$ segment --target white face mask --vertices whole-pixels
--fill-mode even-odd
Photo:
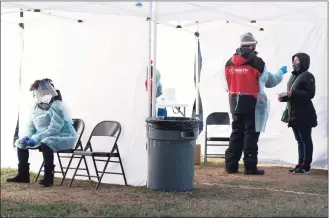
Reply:
[[[49,103],[52,99],[52,95],[45,95],[41,98],[41,102],[44,103],[49,104]]]
[[[36,103],[41,103],[41,101],[35,96],[33,96],[34,99]]]

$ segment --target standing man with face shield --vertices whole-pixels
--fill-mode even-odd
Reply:
[[[262,175],[266,172],[257,168],[258,158],[258,141],[260,133],[264,131],[269,111],[269,107],[267,97],[264,91],[265,87],[270,88],[274,87],[282,81],[284,74],[288,71],[286,66],[281,67],[277,73],[273,74],[267,71],[265,63],[261,58],[257,56],[256,48],[257,42],[251,33],[245,33],[240,38],[240,48],[237,49],[235,54],[227,61],[225,68],[226,81],[228,86],[230,110],[232,114],[232,132],[230,138],[229,146],[225,153],[226,173],[238,173],[238,162],[244,152],[244,174],[249,175]]]
[[[31,86],[30,91],[32,91],[36,102],[31,115],[31,118],[28,125],[28,132],[26,136],[16,140],[15,145],[17,147],[18,165],[18,173],[15,177],[7,179],[7,182],[26,183],[30,183],[29,164],[28,162],[29,158],[29,148],[38,148],[42,151],[43,157],[45,163],[44,168],[45,175],[43,180],[39,183],[44,186],[52,186],[54,178],[54,151],[68,150],[74,148],[77,138],[77,134],[73,126],[73,122],[61,100],[56,100],[58,94],[49,80],[36,80]]]

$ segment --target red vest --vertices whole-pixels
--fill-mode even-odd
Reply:
[[[258,78],[260,77],[261,73],[255,68],[251,66],[246,63],[247,61],[246,59],[238,55],[234,55],[231,60],[232,64],[225,67],[225,74],[228,86],[229,94],[232,95],[238,95],[236,94],[240,93],[243,95],[249,95],[253,96],[257,99],[257,94],[259,91],[259,87]]]

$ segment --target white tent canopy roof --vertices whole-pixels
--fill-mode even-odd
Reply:
[[[199,21],[199,22],[211,20],[240,21],[284,21],[286,22],[327,20],[327,2],[157,2],[158,21]],[[98,14],[105,14],[129,16],[149,17],[150,6],[150,2],[141,2],[143,6],[139,7],[135,6],[137,2],[2,2],[2,9],[10,10],[29,9],[39,9],[49,11],[59,11]]]

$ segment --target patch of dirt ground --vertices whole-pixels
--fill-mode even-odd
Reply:
[[[96,183],[87,181],[81,181],[75,180],[71,188],[67,187],[69,180],[65,182],[63,186],[59,185],[60,179],[56,178],[54,187],[50,188],[42,188],[37,184],[10,184],[5,182],[5,179],[15,174],[15,172],[3,175],[2,171],[1,178],[1,198],[8,198],[16,201],[33,202],[43,204],[61,202],[69,202],[83,204],[92,204],[96,202],[99,204],[105,203],[125,205],[142,204],[153,204],[158,203],[175,198],[175,193],[159,192],[152,192],[143,187],[139,187],[121,186],[102,184],[98,190],[94,189]],[[206,167],[200,166],[196,166],[195,177],[196,191],[205,191],[209,190],[214,186],[229,185],[227,189],[231,188],[233,193],[236,192],[232,188],[259,188],[265,191],[270,188],[277,190],[288,190],[294,192],[303,192],[318,195],[328,195],[328,170],[312,170],[312,173],[307,175],[298,175],[288,172],[288,168],[275,166],[264,166],[261,168],[265,170],[265,175],[261,176],[246,176],[241,173],[234,175],[226,174],[224,168],[223,164],[214,164]],[[189,195],[189,192],[184,194],[179,194],[179,196],[185,195]]]
[[[198,184],[225,184],[246,186],[251,185],[249,186],[265,187],[275,189],[294,189],[297,191],[303,191],[303,189],[311,190],[307,185],[318,184],[322,184],[321,187],[313,187],[315,191],[327,194],[328,192],[328,171],[323,169],[312,169],[311,173],[302,175],[298,174],[290,173],[287,167],[266,165],[260,165],[259,168],[265,170],[265,175],[259,176],[247,176],[243,175],[242,170],[240,170],[238,174],[226,174],[223,162],[205,167],[202,165],[196,166],[195,183]],[[240,169],[244,169],[241,164]],[[322,190],[317,189],[321,188]]]

